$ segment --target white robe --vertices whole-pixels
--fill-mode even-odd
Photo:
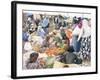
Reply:
[[[24,50],[29,51],[33,50],[32,49],[31,43],[29,42],[25,42],[24,49]]]

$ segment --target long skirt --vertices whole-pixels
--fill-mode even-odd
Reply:
[[[78,42],[77,40],[78,38],[79,37],[74,35],[72,38],[72,43],[74,50],[74,52],[79,52],[80,50],[81,42],[81,38]]]
[[[91,36],[87,37],[83,37],[81,41],[80,53],[83,59],[85,60],[89,59],[90,61],[91,57]]]

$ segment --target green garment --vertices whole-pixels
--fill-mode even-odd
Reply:
[[[62,41],[59,37],[55,37],[54,40],[55,41],[58,43],[62,43]]]

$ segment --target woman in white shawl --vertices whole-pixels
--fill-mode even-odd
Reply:
[[[91,26],[90,28],[89,23],[87,19],[83,19],[82,22],[82,27],[77,41],[79,41],[82,37],[81,43],[80,52],[79,52],[84,60],[90,60],[91,46]]]

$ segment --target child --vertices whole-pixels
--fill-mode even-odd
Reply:
[[[34,52],[35,53],[31,53],[30,56],[30,57],[26,64],[26,68],[29,69],[39,69],[44,68],[45,64],[44,66],[44,61],[41,60],[43,59],[38,59],[39,55],[38,53]],[[41,62],[42,62],[42,63],[41,64]]]

